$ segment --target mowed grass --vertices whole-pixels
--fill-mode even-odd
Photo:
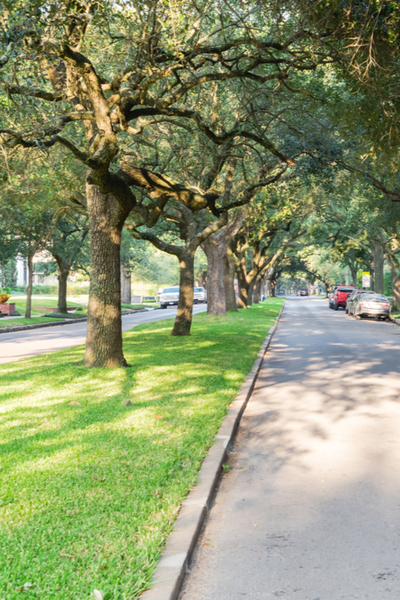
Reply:
[[[32,304],[31,315],[38,315],[43,314],[44,311],[38,311],[34,309],[34,306],[52,308],[57,307],[58,301],[57,296],[50,296],[32,295]],[[26,309],[26,295],[15,295],[10,298],[8,302],[11,303],[15,303],[16,307],[16,310],[22,314],[24,314]],[[85,306],[82,304],[74,301],[74,297],[67,297],[67,306]]]
[[[64,319],[55,318],[49,317],[35,317],[33,318],[27,318],[5,319],[0,319],[0,327],[11,327],[18,326],[35,324],[36,325],[42,323],[57,321],[63,321]]]
[[[282,299],[271,299],[261,305],[223,317],[209,317],[203,313],[195,316],[191,337],[170,337],[172,319],[142,325],[124,334],[124,351],[130,367],[126,369],[88,369],[74,363],[83,358],[83,346],[1,366],[0,373],[0,600],[19,600],[22,596],[33,599],[88,600],[94,589],[102,590],[105,600],[134,600],[146,589],[182,501],[195,483],[198,470],[231,401],[235,397],[283,303]]]

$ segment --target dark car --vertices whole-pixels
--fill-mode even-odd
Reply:
[[[366,294],[360,294],[357,299],[353,309],[353,314],[356,319],[360,319],[363,315],[368,317],[373,316],[379,319],[384,318],[382,319],[390,320],[390,304],[386,296],[375,293],[370,293]]]
[[[344,309],[346,308],[346,304],[348,299],[354,290],[357,289],[355,286],[339,286],[335,291],[332,298],[332,308],[337,311],[340,307]]]
[[[353,314],[353,309],[359,295],[366,294],[375,294],[375,292],[374,291],[370,291],[355,289],[349,297],[346,304],[346,314],[351,315]]]

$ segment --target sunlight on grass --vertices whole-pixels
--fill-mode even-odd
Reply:
[[[0,366],[0,600],[21,599],[20,589],[27,581],[35,585],[22,593],[31,598],[66,600],[89,600],[91,591],[96,588],[105,592],[105,600],[134,600],[146,588],[182,501],[195,482],[200,465],[226,412],[226,408],[235,396],[283,302],[279,298],[217,320],[202,313],[194,317],[193,332],[190,337],[170,337],[171,320],[142,325],[124,334],[124,353],[131,367],[127,369],[87,369],[75,363],[82,358],[84,349],[80,347]]]
[[[35,317],[33,318],[29,318],[7,319],[0,319],[0,327],[11,327],[36,324],[51,322],[56,321],[63,321],[65,320],[53,317]]]

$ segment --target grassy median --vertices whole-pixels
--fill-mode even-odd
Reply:
[[[231,401],[235,396],[283,302],[279,299],[271,299],[263,304],[223,317],[195,316],[191,337],[184,338],[170,337],[171,319],[142,325],[124,334],[125,355],[131,367],[127,369],[87,369],[74,363],[83,357],[83,346],[0,366],[0,600],[15,600],[23,597],[60,600],[88,600],[94,588],[103,591],[105,600],[135,600],[146,588],[182,501],[196,480],[196,474]]]
[[[63,317],[62,319],[51,317],[34,317],[32,318],[0,319],[0,327],[14,327],[26,325],[35,325],[43,323],[51,322],[56,321],[64,321]]]

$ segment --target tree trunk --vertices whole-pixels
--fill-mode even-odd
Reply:
[[[248,295],[247,306],[251,306],[253,303],[253,295],[255,284],[255,279],[254,277],[250,284],[248,290]]]
[[[129,209],[124,209],[118,201],[111,195],[102,194],[96,185],[87,184],[86,192],[91,234],[90,253],[90,285],[85,363],[89,367],[106,367],[127,366],[122,349],[121,308],[120,267],[120,249],[122,228],[125,220],[129,213]]]
[[[258,276],[257,275],[255,282],[254,290],[253,295],[253,304],[257,304],[261,302],[261,298],[262,278]]]
[[[201,245],[201,246],[207,257],[207,314],[226,316],[226,302],[224,280],[224,257],[226,248],[226,244],[218,244],[218,238],[215,236],[209,236]]]
[[[225,261],[225,256],[228,250],[230,243],[242,225],[244,218],[244,211],[239,211],[231,221],[220,229],[217,233],[212,234],[207,239],[202,242],[201,246],[207,257],[208,264],[207,273],[207,314],[218,315],[225,316],[227,309],[232,310],[237,310],[234,289],[234,270],[232,274],[227,267],[229,266]],[[227,305],[227,294],[229,295],[228,306]]]
[[[125,304],[131,304],[131,274],[130,270],[125,267],[126,266],[121,265],[121,302]]]
[[[376,242],[373,242],[374,269],[375,275],[375,287],[374,289],[377,293],[382,294],[384,293],[384,254],[383,250],[382,245]]]
[[[392,288],[393,306],[393,310],[398,310],[400,307],[400,275],[393,260],[388,256],[387,257],[388,263],[391,271],[392,279]]]
[[[180,265],[180,288],[177,314],[175,320],[173,329],[171,333],[172,336],[186,336],[190,335],[192,316],[194,292],[194,253],[184,252],[179,259]]]
[[[353,286],[357,287],[357,267],[352,265],[349,266],[351,272],[352,284]]]
[[[247,281],[246,274],[246,269],[245,258],[243,258],[237,267],[236,274],[237,272],[238,286],[239,290],[238,299],[238,308],[247,308],[248,304],[248,295],[249,285]]]
[[[269,296],[271,297],[275,297],[275,290],[276,282],[273,280],[269,280],[268,282],[269,292]]]
[[[27,260],[28,272],[28,281],[27,294],[26,303],[25,318],[31,318],[32,293],[33,277],[33,254],[28,254]]]
[[[232,251],[229,246],[227,250],[224,257],[224,282],[226,305],[226,310],[236,311],[238,310],[236,301],[236,297],[234,285],[235,267],[232,255]]]
[[[58,278],[59,283],[58,288],[58,310],[60,313],[67,314],[67,279],[70,271],[59,268],[60,272]]]

